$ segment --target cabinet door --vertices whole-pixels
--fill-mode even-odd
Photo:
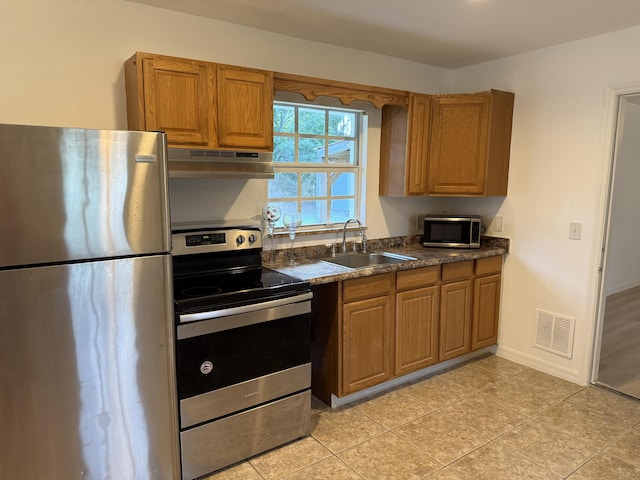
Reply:
[[[212,70],[207,64],[189,60],[143,57],[144,106],[145,130],[161,130],[166,132],[168,144],[183,145],[206,146],[211,142],[210,135],[212,128],[211,110]]]
[[[472,283],[471,279],[441,285],[440,316],[440,325],[439,360],[444,361],[469,352],[470,348],[471,326],[471,313]]]
[[[416,95],[412,94],[410,97],[410,120],[409,129],[410,133],[409,140],[410,144],[409,149],[408,163],[407,192],[411,195],[425,195],[427,192],[427,169],[429,157],[429,145],[431,110],[431,97],[427,95]]]
[[[495,274],[489,276],[479,277],[474,280],[474,299],[471,349],[474,350],[495,344],[497,343],[498,331],[499,310],[501,274]]]
[[[437,316],[438,308],[438,286],[433,286],[396,293],[396,375],[402,375],[431,365],[437,362],[438,358]]]
[[[272,73],[232,68],[226,66],[217,66],[217,118],[218,142],[221,147],[253,148],[269,150],[273,150],[273,90]]]
[[[392,377],[393,361],[393,296],[383,296],[344,304],[343,309],[342,358],[342,391],[340,395],[352,393],[382,382]]]
[[[478,195],[484,193],[487,157],[490,97],[483,95],[454,95],[450,96],[434,96],[433,100],[428,175],[428,194],[445,194]]]

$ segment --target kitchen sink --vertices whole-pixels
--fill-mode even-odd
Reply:
[[[322,261],[339,265],[350,268],[361,268],[379,265],[393,264],[408,261],[415,260],[417,258],[401,255],[385,252],[379,253],[348,253],[338,254],[334,257],[328,257],[321,259]]]

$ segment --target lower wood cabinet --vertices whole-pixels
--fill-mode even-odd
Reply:
[[[343,373],[342,390],[344,394],[355,392],[387,380],[393,376],[393,331],[392,296],[383,296],[344,304],[343,309],[343,321],[342,368]]]
[[[499,307],[501,283],[502,256],[476,260],[476,266],[473,297],[473,316],[471,342],[471,349],[476,350],[497,343],[498,335]]]
[[[393,376],[394,319],[393,314],[395,274],[390,273],[343,281],[342,333],[342,346],[341,350],[342,372],[341,392],[346,395],[385,381]]]
[[[473,260],[442,265],[442,277],[440,309],[439,361],[444,361],[462,355],[471,351],[472,290]]]
[[[433,266],[398,272],[395,316],[396,333],[395,344],[395,375],[403,375],[435,364],[438,360],[438,301],[439,295],[437,283],[439,279],[440,266]]]
[[[502,257],[498,256],[370,276],[313,286],[314,296],[312,303],[312,391],[315,396],[330,405],[332,394],[341,397],[409,373],[497,343]]]

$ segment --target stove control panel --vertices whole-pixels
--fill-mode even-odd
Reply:
[[[204,234],[185,235],[185,242],[187,247],[199,246],[206,245],[218,245],[226,243],[226,235],[223,233],[202,233]]]
[[[177,231],[172,234],[172,255],[178,255],[217,252],[233,251],[247,249],[262,249],[262,236],[259,228],[230,228],[232,229],[212,230],[197,230]]]

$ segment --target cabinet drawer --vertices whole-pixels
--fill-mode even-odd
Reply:
[[[472,259],[467,261],[464,261],[446,264],[442,264],[442,282],[447,282],[465,278],[472,276],[474,263]]]
[[[346,302],[379,296],[386,295],[392,292],[394,285],[394,273],[383,274],[343,281],[343,302]]]
[[[478,259],[476,260],[475,273],[477,275],[486,275],[496,273],[500,273],[502,268],[502,255],[491,257]]]
[[[440,270],[439,266],[432,266],[428,267],[423,267],[410,270],[401,271],[397,272],[397,278],[396,289],[400,291],[417,288],[434,284],[439,280],[439,276]]]

